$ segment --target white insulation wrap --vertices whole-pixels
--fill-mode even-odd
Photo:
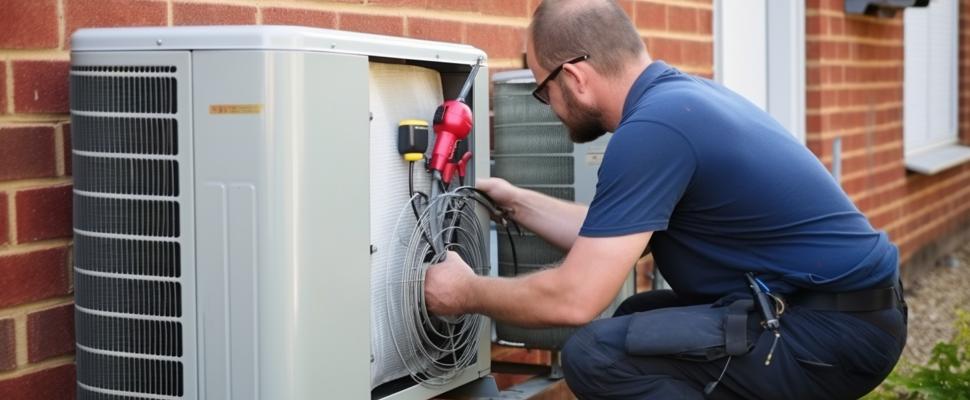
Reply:
[[[419,119],[430,123],[436,109],[443,101],[441,78],[438,72],[430,69],[414,66],[371,62],[370,67],[370,109],[373,115],[370,127],[370,221],[371,242],[377,247],[371,258],[371,345],[373,360],[371,364],[371,388],[409,374],[396,348],[388,320],[387,293],[389,286],[399,291],[401,282],[387,282],[400,274],[389,274],[388,270],[402,265],[403,250],[409,236],[398,233],[411,231],[416,223],[408,205],[408,164],[397,151],[397,133],[400,120]],[[430,176],[425,172],[424,161],[417,161],[414,166],[415,190],[429,193]],[[406,211],[395,233],[395,228],[402,210]],[[395,332],[402,332],[404,327],[393,327]]]

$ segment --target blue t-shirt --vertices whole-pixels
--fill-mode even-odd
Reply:
[[[769,115],[739,95],[714,82],[685,74],[657,60],[639,76],[626,98],[622,119],[609,143],[599,172],[595,196],[579,235],[586,237],[606,237],[654,231],[650,244],[657,266],[678,294],[708,300],[746,289],[743,273],[753,271],[774,290],[785,294],[799,287],[828,291],[849,291],[869,288],[896,275],[899,252],[884,232],[876,232],[862,213],[857,209],[817,158]]]

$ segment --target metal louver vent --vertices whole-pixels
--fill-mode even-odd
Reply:
[[[163,399],[180,398],[186,394],[184,354],[183,283],[181,236],[180,182],[178,104],[179,72],[175,66],[110,66],[72,65],[70,75],[70,98],[75,185],[74,202],[77,367],[78,399]]]

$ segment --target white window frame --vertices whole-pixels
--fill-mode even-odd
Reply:
[[[912,7],[904,10],[904,64],[903,143],[906,167],[911,171],[931,175],[970,160],[970,147],[959,145],[958,101],[959,97],[959,0],[934,0],[926,7]]]
[[[750,0],[715,0],[713,17],[714,31],[715,80],[738,92],[769,113],[804,144],[806,139],[805,124],[805,7],[804,1]]]

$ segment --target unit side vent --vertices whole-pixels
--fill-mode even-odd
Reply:
[[[175,66],[95,66],[73,65],[70,73],[74,187],[76,322],[78,399],[136,399],[181,398],[186,393],[183,360],[183,295],[180,235],[179,127],[176,119],[179,75]]]

